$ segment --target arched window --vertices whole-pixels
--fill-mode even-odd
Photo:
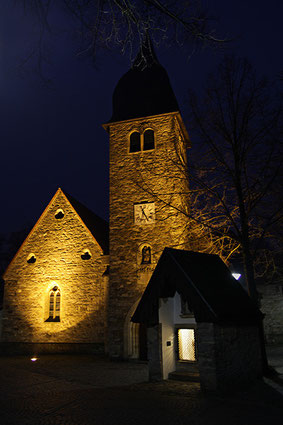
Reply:
[[[54,286],[49,293],[49,316],[47,320],[49,322],[59,322],[60,320],[60,312],[61,296],[59,288],[56,286]]]
[[[143,150],[151,150],[155,148],[154,137],[154,131],[150,129],[149,129],[145,131],[143,135],[144,140],[143,141]]]
[[[138,152],[141,150],[141,142],[140,133],[138,132],[133,132],[130,136],[130,151],[131,153]]]
[[[142,257],[141,264],[151,264],[151,247],[149,246],[144,246],[142,249]]]

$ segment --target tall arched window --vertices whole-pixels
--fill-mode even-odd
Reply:
[[[136,131],[130,135],[130,151],[131,153],[135,152],[139,152],[141,149],[141,142],[140,133]]]
[[[142,257],[141,264],[151,264],[151,247],[145,245],[142,249]]]
[[[155,148],[154,137],[154,131],[150,129],[149,129],[145,131],[143,135],[144,140],[143,143],[143,150],[151,150]]]
[[[49,293],[49,316],[47,320],[47,321],[51,322],[59,322],[60,320],[60,312],[61,296],[59,288],[56,286],[54,286]]]

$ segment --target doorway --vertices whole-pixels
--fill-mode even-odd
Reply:
[[[145,325],[131,322],[129,323],[128,344],[128,358],[132,359],[147,360],[147,329]]]

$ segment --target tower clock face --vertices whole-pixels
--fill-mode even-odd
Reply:
[[[154,223],[155,219],[155,206],[154,202],[150,202],[152,203],[145,203],[135,204],[134,207],[134,220],[135,224],[141,225],[150,224]]]

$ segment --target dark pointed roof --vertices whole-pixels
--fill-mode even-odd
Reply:
[[[86,226],[90,231],[96,240],[103,250],[104,254],[109,254],[109,226],[108,222],[98,216],[89,209],[66,192],[62,191],[66,197],[80,217]]]
[[[171,86],[166,70],[162,67],[158,61],[149,37],[146,37],[131,69],[124,75],[120,79],[113,93],[113,112],[109,123],[119,121],[179,111],[179,107],[174,93]]]
[[[207,322],[233,324],[245,324],[256,323],[263,318],[262,314],[243,288],[233,277],[230,271],[218,256],[214,255],[174,249],[166,248],[162,254],[140,302],[132,318],[132,322],[143,323],[154,325],[158,323],[159,298],[173,297],[177,291],[188,303],[189,307],[193,312],[197,322]]]

